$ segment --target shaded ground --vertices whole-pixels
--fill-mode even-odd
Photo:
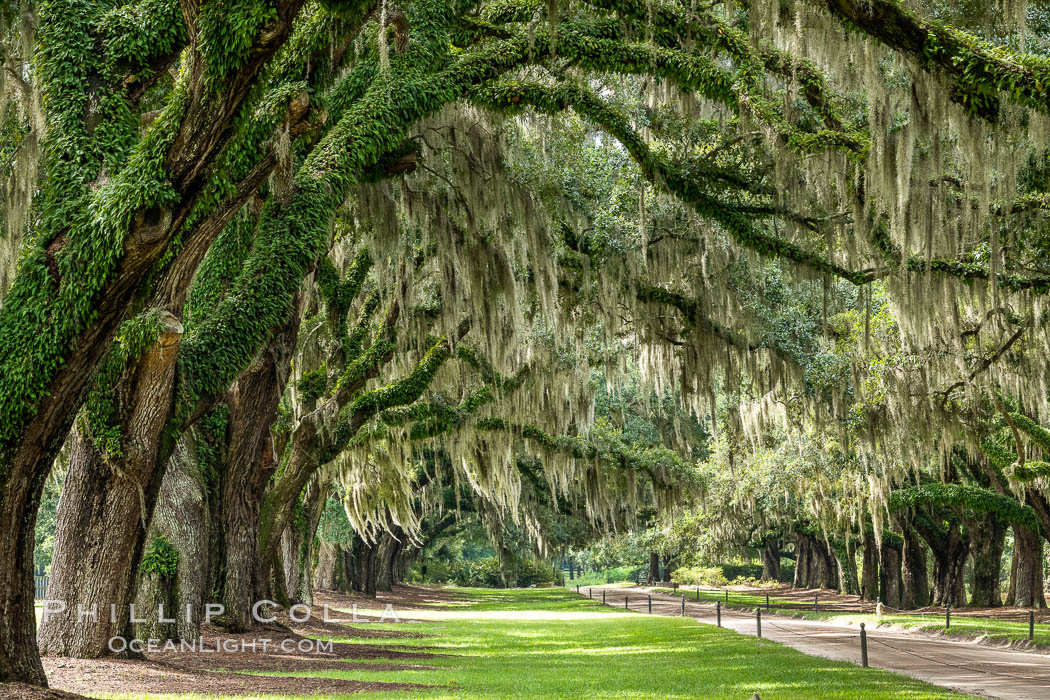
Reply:
[[[307,693],[336,693],[421,688],[419,684],[304,677],[308,672],[343,671],[364,668],[373,670],[402,671],[429,669],[426,660],[440,656],[428,652],[425,645],[402,648],[360,642],[361,638],[388,641],[393,638],[418,639],[425,636],[417,630],[379,630],[353,626],[350,615],[341,610],[351,610],[355,603],[361,607],[357,622],[377,621],[375,610],[392,604],[398,611],[453,600],[451,593],[398,585],[394,592],[380,594],[379,599],[357,598],[332,592],[319,593],[308,622],[293,622],[285,612],[277,614],[279,624],[258,626],[248,633],[230,634],[210,625],[203,626],[199,647],[160,649],[147,655],[147,660],[106,659],[88,660],[44,657],[44,665],[52,691],[13,686],[0,687],[0,697],[16,700],[65,700],[82,697],[74,693],[170,693],[207,692],[212,695]],[[228,671],[279,672],[288,676],[253,676]],[[313,643],[318,639],[326,641],[323,647]],[[338,643],[338,639],[355,640],[351,643]],[[365,606],[373,611],[372,616],[364,613]],[[391,663],[375,663],[378,658]]]
[[[0,684],[0,696],[8,700],[83,700],[84,696],[54,689],[46,689],[20,684]]]

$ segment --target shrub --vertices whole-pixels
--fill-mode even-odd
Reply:
[[[453,582],[457,585],[467,587],[502,587],[503,582],[501,569],[498,560],[494,557],[488,557],[474,561],[462,561],[452,562],[449,568]]]
[[[447,580],[460,586],[469,587],[503,587],[502,571],[498,559],[494,557],[487,557],[473,561],[464,560],[451,562],[447,566]],[[559,581],[560,576],[551,565],[541,562],[526,560],[517,563],[515,569],[516,582],[518,587],[555,583]],[[432,574],[428,570],[428,577]],[[432,580],[437,580],[435,576]]]
[[[686,585],[698,585],[721,586],[727,585],[728,581],[724,575],[721,567],[683,567],[674,571],[671,578],[673,582]]]
[[[746,564],[724,564],[720,567],[723,574],[727,580],[732,580],[740,578],[747,578],[760,579],[762,575],[762,568],[760,565]]]

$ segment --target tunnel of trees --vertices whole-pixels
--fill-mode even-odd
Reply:
[[[491,540],[502,585],[516,585],[530,561],[578,557],[609,532],[640,531],[647,575],[658,578],[691,561],[747,550],[760,556],[764,578],[780,578],[791,560],[795,586],[837,588],[900,609],[934,604],[1044,607],[1045,540],[1050,536],[1050,422],[1047,381],[1050,344],[1050,4],[1020,0],[646,0],[0,0],[0,529],[0,682],[47,683],[39,655],[108,656],[113,636],[196,639],[208,602],[223,604],[222,628],[249,630],[253,601],[311,602],[314,590],[387,591],[452,535],[473,527]],[[36,628],[32,574],[47,567],[50,598],[68,606]],[[131,623],[129,606],[190,612]]]

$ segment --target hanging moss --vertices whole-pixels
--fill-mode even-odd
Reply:
[[[975,512],[996,514],[1008,522],[1041,532],[1040,522],[1033,509],[1015,500],[984,488],[959,484],[946,484],[930,483],[894,491],[889,496],[888,503],[891,509],[909,508],[928,504],[956,508],[968,509]]]

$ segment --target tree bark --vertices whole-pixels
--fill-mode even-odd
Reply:
[[[865,531],[863,535],[862,546],[862,564],[860,593],[862,600],[874,601],[879,599],[879,550],[874,536]]]
[[[808,583],[810,575],[809,570],[810,562],[809,539],[797,534],[796,541],[796,556],[793,580],[792,584],[794,588],[806,588],[810,587]]]
[[[403,548],[405,533],[401,528],[395,525],[392,532],[385,534],[381,566],[378,573],[377,590],[382,591],[391,591],[397,582],[397,563]]]
[[[173,581],[164,581],[153,573],[140,579],[136,603],[137,616],[150,621],[136,625],[136,636],[141,639],[167,639],[193,641],[199,638],[205,603],[210,592],[209,545],[210,522],[207,491],[192,433],[187,433],[178,442],[165,474],[148,537],[162,536],[177,549],[179,556],[176,576]],[[161,623],[158,613],[160,603],[164,605],[165,618],[175,619],[175,623]]]
[[[973,564],[973,583],[969,605],[976,607],[1000,607],[1002,603],[1000,581],[1003,549],[1005,545],[1006,523],[990,512],[979,522],[972,523],[972,535],[970,543],[970,553]]]
[[[881,591],[880,599],[891,608],[901,608],[901,591],[903,584],[901,577],[901,550],[883,540],[881,555],[879,559],[879,587]]]
[[[282,555],[289,602],[313,605],[313,543],[327,497],[327,485],[320,485],[317,479],[312,479],[302,497],[302,522],[296,522],[285,530],[282,536]]]
[[[1014,533],[1014,552],[1012,562],[1011,586],[1006,604],[1032,608],[1047,608],[1043,587],[1043,539],[1039,534],[1027,528],[1014,525],[1013,529]]]
[[[901,568],[902,561],[901,550],[884,540],[881,552],[879,570],[880,587],[881,593],[880,598],[885,605],[895,608],[902,608],[902,590],[903,586]]]
[[[45,618],[39,632],[40,649],[47,654],[91,658],[112,654],[110,640],[121,636],[129,641],[134,635],[129,623],[130,606],[133,602],[139,564],[164,471],[158,459],[159,439],[172,409],[170,398],[181,326],[171,315],[164,317],[162,331],[155,343],[127,368],[117,384],[128,392],[115,400],[124,453],[121,457],[108,456],[99,451],[86,431],[86,422],[74,433],[69,469],[58,508],[55,547],[48,597],[65,602],[66,612]]]
[[[763,540],[762,551],[762,579],[770,581],[779,581],[781,574],[780,558],[781,558],[779,537],[768,537]]]
[[[316,568],[313,575],[317,590],[337,590],[336,571],[336,565],[337,559],[340,555],[337,546],[331,542],[322,541],[319,548]]]
[[[838,561],[832,554],[821,537],[803,533],[797,533],[799,554],[796,564],[795,586],[803,588],[838,588]]]
[[[261,526],[261,505],[266,486],[277,466],[277,452],[270,434],[270,428],[289,377],[289,364],[299,331],[300,315],[297,301],[286,322],[237,380],[228,394],[226,403],[229,409],[229,454],[222,494],[224,542],[223,579],[220,586],[220,601],[225,607],[224,615],[217,620],[230,631],[246,631],[252,626],[251,609],[255,601],[270,598],[270,573],[272,561],[262,563],[258,540]]]
[[[841,547],[835,547],[834,556],[836,560],[840,592],[850,595],[860,595],[860,589],[859,578],[856,565],[856,546],[851,537],[847,534]]]
[[[375,597],[377,592],[376,547],[368,543],[359,536],[355,536],[349,552],[348,562],[349,566],[349,581],[351,590],[370,597]]]
[[[902,609],[915,609],[929,606],[932,602],[930,585],[925,551],[918,535],[912,527],[905,525],[903,536],[903,569],[902,573],[903,589],[901,605]]]
[[[969,551],[969,542],[962,532],[958,522],[952,522],[949,528],[949,533],[942,547],[931,546],[934,562],[934,603],[940,605],[950,604],[954,607],[962,607],[966,604],[964,571]]]

